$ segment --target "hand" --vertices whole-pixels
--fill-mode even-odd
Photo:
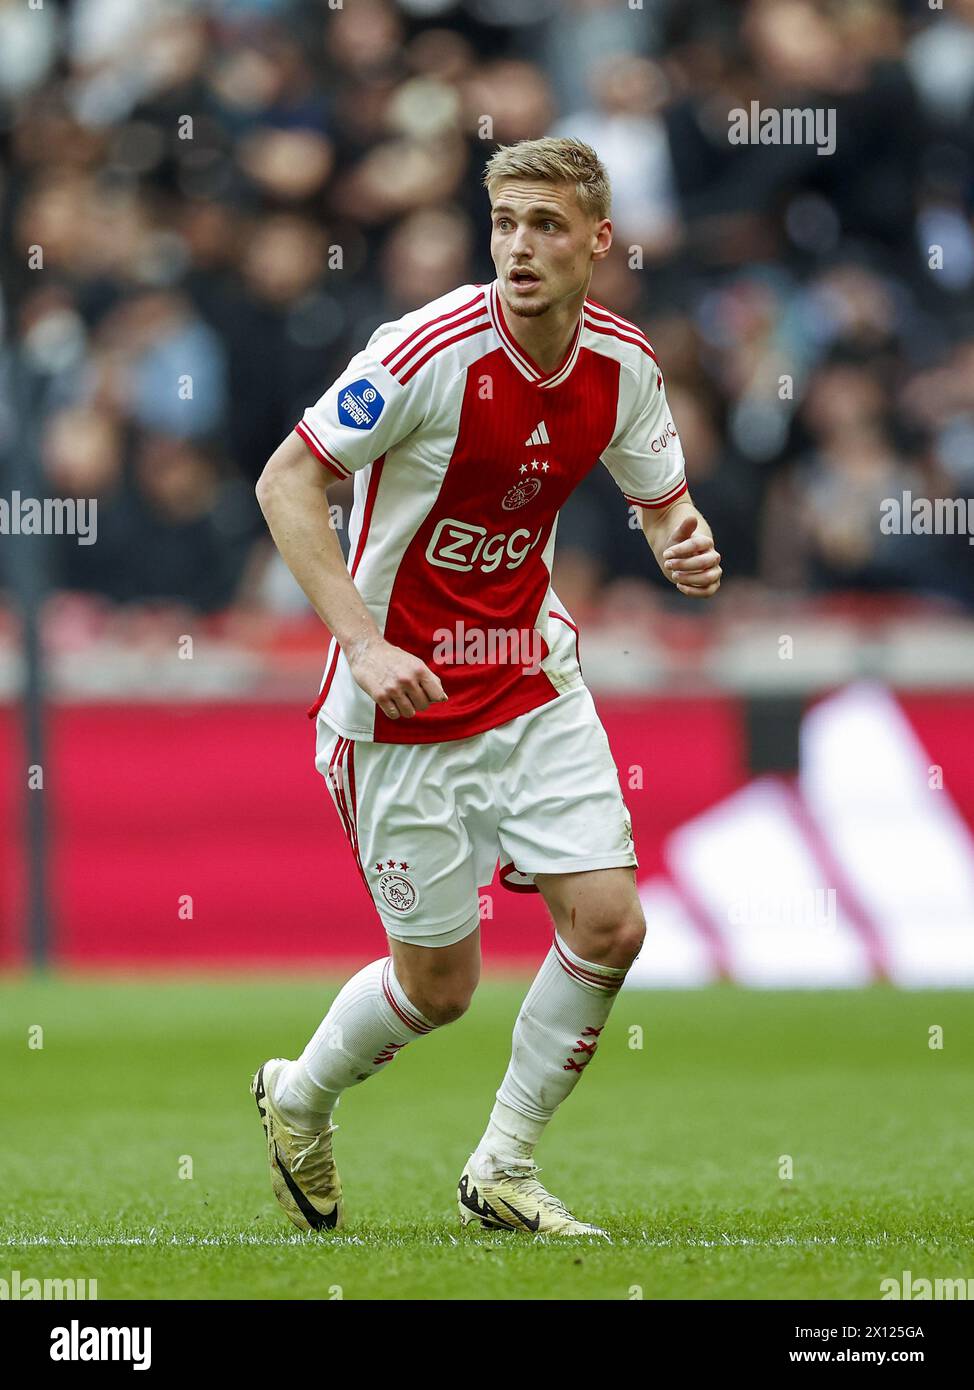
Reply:
[[[353,679],[390,719],[410,718],[428,708],[431,703],[444,701],[448,698],[438,677],[417,657],[375,635],[360,641],[345,652]]]
[[[691,597],[704,598],[713,596],[719,588],[722,574],[719,555],[714,546],[713,538],[705,533],[694,535],[698,522],[698,517],[687,516],[679,524],[670,537],[663,552],[663,572],[683,594]]]

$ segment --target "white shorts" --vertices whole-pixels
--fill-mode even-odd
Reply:
[[[562,873],[636,865],[630,821],[606,735],[587,688],[578,687],[498,727],[466,739],[430,744],[388,744],[349,740],[318,717],[316,767],[326,779],[362,878],[388,934],[401,941],[430,946],[451,946],[479,925],[479,886],[491,884],[499,858],[503,885],[532,892],[535,873]]]

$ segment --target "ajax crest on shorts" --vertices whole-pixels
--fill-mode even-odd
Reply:
[[[412,882],[403,874],[389,871],[383,874],[378,881],[378,889],[384,901],[392,910],[404,914],[412,910],[418,900],[418,895]]]
[[[418,901],[418,893],[413,881],[402,871],[409,868],[408,863],[390,860],[375,864],[375,869],[380,872],[376,887],[386,905],[398,914],[405,914],[413,910]]]

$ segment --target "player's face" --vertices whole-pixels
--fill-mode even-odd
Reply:
[[[611,242],[611,221],[596,219],[580,209],[573,185],[524,180],[505,180],[496,187],[492,207],[491,253],[505,307],[520,316],[536,317],[573,298],[581,299],[587,290],[594,262],[606,256]]]

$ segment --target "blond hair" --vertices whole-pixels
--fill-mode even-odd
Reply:
[[[607,172],[595,151],[588,144],[574,138],[545,137],[531,140],[526,139],[497,149],[486,165],[483,182],[492,200],[498,182],[508,179],[539,179],[550,182],[574,184],[578,203],[583,212],[600,220],[609,217],[611,193]]]

